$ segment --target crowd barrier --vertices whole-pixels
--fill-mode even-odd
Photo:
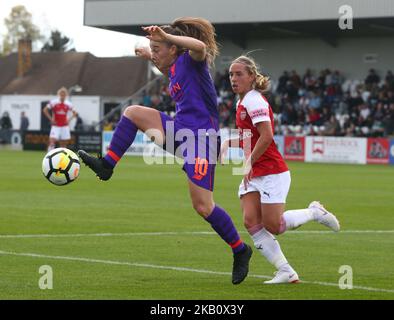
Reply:
[[[285,160],[308,162],[333,163],[362,164],[394,164],[394,139],[384,138],[333,137],[313,136],[275,136],[274,139],[279,151],[283,156]],[[69,149],[84,149],[89,152],[93,153],[97,153],[101,152],[105,154],[109,146],[113,134],[112,130],[101,132],[72,132]],[[7,137],[7,143],[14,146],[19,145],[23,145],[23,150],[47,150],[49,132],[45,131],[27,131],[23,133],[16,130],[10,130],[3,137]],[[139,131],[134,142],[125,154],[131,155],[159,157],[166,156],[173,157],[173,155],[166,152],[151,141],[146,135]],[[230,148],[227,157],[233,160],[239,160],[243,158],[243,153],[241,149],[237,148]],[[230,131],[222,128],[221,132],[222,142],[230,137]]]
[[[313,136],[305,136],[301,137],[293,136],[275,136],[274,139],[280,152],[286,160],[309,162],[357,164],[394,164],[394,139],[382,138],[333,137]],[[149,138],[139,131],[133,144],[127,151],[126,155],[132,155],[173,156],[164,151],[153,143]],[[102,144],[103,154],[107,151],[113,132],[108,131],[103,133]],[[242,151],[238,148],[230,148],[228,157],[237,160],[242,159],[243,155]],[[230,134],[228,129],[222,129],[221,132],[222,141],[229,138]]]
[[[84,149],[85,150],[92,153],[100,153],[102,146],[102,132],[85,132],[71,131],[71,138],[68,147],[72,150]],[[20,135],[18,140],[23,146],[23,150],[39,150],[43,151],[47,150],[49,139],[49,131],[41,130],[36,130],[32,131],[27,131]]]

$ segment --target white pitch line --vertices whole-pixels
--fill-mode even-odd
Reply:
[[[204,231],[191,231],[189,232],[141,232],[119,233],[101,233],[59,234],[24,234],[4,235],[0,235],[0,239],[13,238],[61,238],[84,237],[103,237],[126,236],[160,236],[183,235],[216,235],[216,232]],[[394,230],[345,230],[335,233],[331,231],[319,230],[307,230],[303,231],[288,231],[284,234],[298,235],[297,234],[362,234],[368,233],[373,234],[394,234]],[[248,234],[244,231],[238,232],[242,234]]]
[[[108,260],[85,258],[80,257],[58,256],[54,256],[41,254],[31,253],[20,253],[0,250],[0,255],[8,255],[28,257],[73,261],[81,262],[94,263],[114,265],[121,265],[126,266],[148,268],[190,272],[206,274],[221,275],[231,276],[231,272],[223,272],[201,269],[196,269],[183,267],[165,266],[141,263],[133,263],[129,262]],[[353,286],[353,289],[368,291],[382,292],[387,293],[394,293],[394,290],[390,289],[375,288],[371,287],[357,286]],[[322,282],[314,281],[306,281],[302,280],[301,283],[308,284],[312,284],[326,286],[338,287],[337,283]],[[273,277],[271,276],[250,274],[249,277],[266,279],[270,279]]]

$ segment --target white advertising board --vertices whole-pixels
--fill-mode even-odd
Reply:
[[[305,162],[343,163],[362,164],[366,164],[366,160],[367,138],[335,137],[326,137],[314,136],[312,137],[306,137],[305,156]]]

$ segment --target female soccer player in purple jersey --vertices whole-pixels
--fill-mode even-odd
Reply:
[[[239,284],[246,278],[249,268],[249,263],[252,253],[252,248],[242,241],[229,215],[221,208],[215,204],[213,197],[213,187],[215,167],[220,150],[220,139],[218,122],[217,98],[213,81],[209,72],[209,66],[213,61],[218,53],[214,28],[210,22],[201,18],[177,18],[171,25],[142,27],[150,41],[150,50],[137,49],[136,54],[152,61],[163,74],[168,75],[170,83],[170,93],[176,104],[176,114],[175,119],[157,110],[137,105],[127,107],[116,128],[107,153],[103,158],[96,158],[81,150],[78,153],[84,163],[92,169],[101,180],[108,180],[113,173],[113,169],[134,140],[138,129],[151,136],[154,129],[161,134],[154,136],[155,142],[171,153],[176,150],[169,150],[169,144],[179,151],[179,147],[186,147],[181,154],[185,161],[183,168],[188,177],[188,185],[193,206],[196,212],[206,220],[223,240],[231,246],[233,254],[232,284]]]

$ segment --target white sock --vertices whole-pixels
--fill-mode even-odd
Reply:
[[[279,270],[287,271],[290,272],[294,271],[289,264],[282,251],[278,242],[274,236],[264,228],[250,236],[253,240],[255,246],[265,258]]]
[[[283,214],[283,218],[285,221],[286,225],[286,229],[294,229],[310,221],[316,220],[313,209],[300,209],[298,210],[289,210],[284,212]]]

